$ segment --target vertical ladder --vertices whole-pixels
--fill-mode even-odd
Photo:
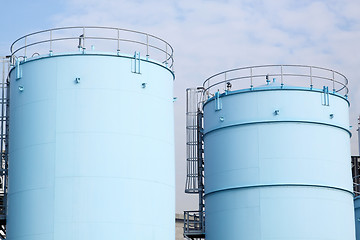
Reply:
[[[203,153],[204,155],[203,146],[203,116],[202,105],[203,89],[199,88],[195,89],[191,88],[186,90],[187,101],[186,106],[186,152],[187,156],[186,158],[187,170],[185,190],[186,193],[199,195],[199,209],[196,211],[184,211],[184,236],[188,239],[204,239],[205,235],[205,216],[204,193],[204,164]]]
[[[8,128],[9,104],[9,89],[8,76],[10,65],[9,57],[0,57],[0,61],[2,66],[2,75],[0,85],[1,92],[0,103],[1,107],[0,130],[0,145],[1,153],[0,176],[0,239],[6,239],[6,223],[7,201],[7,180],[8,158],[8,134],[9,126]]]

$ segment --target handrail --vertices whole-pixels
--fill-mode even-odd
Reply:
[[[354,176],[353,179],[353,190],[355,197],[359,196],[360,194],[360,175],[356,175],[358,176]]]
[[[241,79],[244,84],[241,86],[230,90],[251,89],[262,86],[264,83],[263,81],[255,83],[255,80],[264,79],[269,83],[269,77],[280,77],[280,86],[295,84],[291,80],[291,78],[302,78],[301,84],[297,83],[300,87],[305,87],[310,89],[314,89],[314,83],[319,83],[320,81],[324,81],[332,85],[332,93],[337,93],[347,98],[348,94],[348,79],[342,74],[331,69],[320,67],[305,65],[285,65],[261,65],[244,67],[232,69],[218,73],[206,79],[203,84],[204,92],[208,97],[213,95],[221,89],[220,84],[227,84],[231,87],[235,83],[240,84],[237,82]],[[300,74],[299,71],[303,71]]]
[[[205,212],[203,211],[184,211],[184,234],[185,236],[189,236],[193,234],[205,234]]]
[[[174,61],[173,56],[173,47],[166,41],[153,35],[143,32],[125,29],[121,28],[109,27],[85,26],[74,26],[72,27],[65,27],[55,28],[34,32],[23,36],[15,40],[12,44],[10,48],[12,59],[12,63],[14,63],[15,59],[21,57],[27,58],[27,52],[30,47],[36,46],[42,44],[49,43],[48,52],[52,54],[54,51],[53,43],[55,42],[80,39],[78,47],[85,51],[87,40],[117,41],[117,49],[114,50],[119,55],[121,44],[125,42],[140,45],[145,47],[146,55],[147,60],[152,55],[156,55],[153,59],[162,63],[171,69],[173,69],[173,65]],[[116,37],[104,37],[103,35],[105,30],[111,30]],[[88,29],[104,31],[93,35],[87,35]],[[79,30],[77,36],[74,36],[74,34],[64,33],[64,30]],[[53,34],[62,31],[62,37],[54,37]],[[132,37],[123,37],[122,35],[128,33],[136,35]],[[62,49],[56,49],[59,53]],[[46,36],[40,35],[50,33]],[[19,55],[21,51],[24,55]],[[141,36],[141,40],[137,39]],[[34,40],[31,42],[28,40]]]
[[[359,196],[360,194],[360,164],[359,166],[360,160],[360,156],[351,156],[352,169],[353,185],[353,190],[355,197]]]

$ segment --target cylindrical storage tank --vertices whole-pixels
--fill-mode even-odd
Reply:
[[[227,73],[219,74],[221,80],[217,83],[205,81],[205,94],[212,94],[211,89],[216,89],[214,96],[210,96],[204,103],[205,199],[205,231],[207,240],[231,240],[235,239],[258,240],[310,239],[355,240],[354,215],[350,157],[350,138],[348,114],[349,104],[346,95],[341,95],[338,89],[346,91],[346,86],[335,78],[344,76],[330,71],[330,77],[314,74],[316,67],[310,67],[309,76],[297,71],[297,67],[307,69],[307,66],[293,66],[287,73],[284,66],[269,66],[280,70],[269,75],[267,66],[265,73],[261,73],[261,66],[246,69],[252,75],[236,76],[231,70]],[[330,79],[329,87],[315,88],[315,80]],[[308,87],[291,85],[292,76],[309,83]],[[248,88],[234,88],[239,80],[249,80]],[[265,85],[255,87],[255,78],[260,79]],[[272,75],[279,79],[270,84]],[[225,91],[220,90],[225,85]]]
[[[42,240],[135,239],[139,240],[148,239],[165,240],[174,239],[175,233],[174,129],[173,122],[173,82],[174,76],[169,63],[172,58],[171,48],[167,46],[166,63],[151,58],[151,51],[146,55],[127,55],[114,49],[114,53],[87,51],[80,45],[80,51],[59,54],[54,48],[49,54],[34,54],[32,58],[20,59],[16,61],[10,75],[9,188],[8,197],[7,240]],[[163,56],[165,60],[165,43]]]

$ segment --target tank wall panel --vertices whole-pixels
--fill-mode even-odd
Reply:
[[[131,73],[131,59],[113,56],[87,55],[80,55],[50,57],[22,63],[22,78],[15,81],[14,70],[11,74],[10,138],[9,195],[8,226],[8,239],[24,240],[47,239],[87,239],[97,237],[103,239],[170,239],[175,237],[174,147],[173,122],[173,76],[170,71],[159,65],[145,61],[141,61],[141,74]],[[76,83],[75,78],[80,78],[80,82]],[[19,92],[19,87],[23,87],[23,92]],[[141,83],[147,83],[144,89]]]
[[[212,132],[205,136],[205,142],[206,176],[205,181],[207,193],[232,187],[275,184],[303,184],[329,186],[336,187],[352,191],[352,185],[349,158],[350,154],[348,133],[340,129],[324,125],[284,123],[273,123],[269,124],[259,124],[231,127]],[[308,136],[312,137],[305,140]]]
[[[270,187],[266,188],[253,188],[239,189],[206,195],[206,235],[208,240],[221,239],[233,239],[233,235],[240,239],[258,240],[261,239],[272,239],[276,240],[285,239],[329,239],[333,240],[340,239],[355,239],[353,223],[353,207],[351,194],[344,194],[337,190],[323,188],[295,187]]]
[[[205,133],[217,128],[229,126],[234,124],[270,121],[308,121],[334,125],[347,129],[349,128],[349,121],[348,102],[342,98],[334,95],[329,94],[329,107],[322,104],[324,95],[320,92],[300,90],[279,90],[246,92],[237,94],[231,94],[221,98],[222,108],[220,111],[215,111],[215,101],[213,100],[206,103],[204,115],[205,123]],[[279,115],[274,114],[275,110],[279,110]],[[224,118],[223,122],[219,121],[220,116]],[[333,118],[330,118],[330,114],[333,114]]]
[[[232,93],[220,96],[221,109],[216,109],[214,100],[207,101],[204,108],[205,194],[206,224],[205,228],[207,240],[249,239],[253,240],[308,239],[339,239],[354,240],[355,236],[350,157],[350,143],[348,127],[348,102],[339,96],[329,95],[330,101],[329,106],[322,104],[323,92],[303,90],[268,89],[263,91],[252,91],[240,93]]]

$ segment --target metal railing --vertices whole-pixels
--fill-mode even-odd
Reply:
[[[360,175],[356,175],[358,176],[353,177],[353,190],[355,197],[359,196],[360,194]]]
[[[257,66],[253,66],[233,69],[218,73],[210,77],[204,81],[203,85],[206,96],[209,97],[213,96],[218,91],[230,91],[244,89],[249,89],[251,90],[266,84],[268,85],[276,81],[279,87],[285,87],[289,86],[304,87],[311,89],[322,89],[325,85],[332,89],[331,93],[338,93],[347,98],[348,92],[347,83],[348,85],[348,79],[342,74],[336,71],[329,69],[320,67],[303,65],[261,65]]]
[[[16,58],[23,58],[32,57],[44,54],[65,53],[63,52],[78,49],[84,53],[89,45],[90,51],[94,51],[97,43],[100,47],[100,50],[114,52],[119,55],[123,52],[128,54],[132,54],[136,51],[141,50],[146,53],[146,59],[150,58],[163,64],[172,69],[173,67],[173,49],[169,43],[162,39],[153,35],[143,32],[111,27],[81,26],[76,26],[72,27],[66,27],[49,29],[28,34],[18,39],[10,47],[13,65]],[[113,41],[113,46],[108,44]]]
[[[202,211],[184,211],[184,236],[191,239],[200,239],[205,237],[205,213]]]

